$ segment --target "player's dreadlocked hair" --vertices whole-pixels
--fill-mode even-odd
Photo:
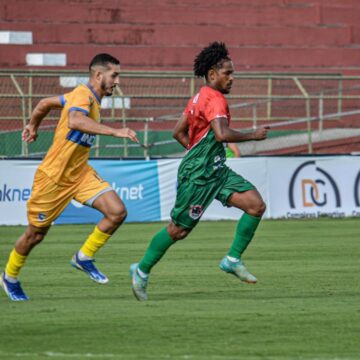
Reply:
[[[209,46],[203,49],[196,57],[194,61],[194,72],[195,76],[202,77],[207,77],[208,71],[212,68],[217,68],[217,69],[221,68],[224,61],[230,60],[229,54],[228,50],[223,42],[214,42],[209,44]]]

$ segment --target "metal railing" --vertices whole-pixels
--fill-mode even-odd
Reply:
[[[311,134],[315,131],[325,131],[328,121],[340,121],[358,114],[351,112],[360,109],[360,77],[335,74],[280,74],[236,73],[231,95],[227,96],[231,110],[234,127],[251,128],[260,124],[283,123],[291,127],[291,120],[306,119],[304,128],[298,130],[307,131],[309,142],[308,152],[312,154]],[[180,115],[188,100],[203,84],[202,79],[196,79],[191,72],[138,72],[130,71],[121,73],[121,83],[108,105],[102,112],[102,122],[126,126],[130,124],[142,133],[142,146],[131,144],[125,139],[117,144],[105,143],[98,138],[91,156],[102,157],[104,149],[122,149],[121,157],[133,156],[133,150],[137,149],[137,156],[150,157],[154,149],[174,144],[170,138],[152,140],[151,136],[154,132],[162,130],[169,132]],[[0,139],[6,135],[21,131],[37,101],[44,97],[62,94],[69,91],[80,81],[86,81],[87,73],[76,71],[17,71],[5,70],[0,72],[0,103],[2,110],[0,114]],[[27,143],[21,143],[21,152],[0,149],[0,156],[26,156],[43,155],[46,151],[46,145],[43,150],[29,150]],[[50,114],[41,129],[45,131],[56,126],[57,115]],[[360,128],[360,124],[353,122],[351,126]],[[172,150],[179,153],[179,147]]]

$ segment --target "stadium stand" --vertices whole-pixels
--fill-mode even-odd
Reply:
[[[65,1],[55,0],[18,0],[14,2],[1,0],[0,5],[0,31],[23,31],[32,32],[33,44],[18,46],[14,44],[1,44],[2,54],[0,61],[0,68],[27,67],[26,56],[30,53],[58,53],[66,55],[66,67],[85,69],[90,58],[105,47],[121,59],[125,69],[174,70],[189,70],[194,54],[202,47],[213,40],[226,40],[238,70],[265,71],[275,71],[338,72],[352,74],[359,73],[360,55],[358,48],[360,40],[360,28],[358,21],[360,14],[360,3],[356,1],[326,0],[285,0],[251,1],[211,0],[195,4],[187,0],[179,2],[164,0],[147,1],[141,0],[131,2],[90,0],[85,3],[80,0]]]
[[[129,2],[120,1],[80,0],[19,0],[15,2],[0,0],[0,66],[5,72],[1,77],[0,94],[8,94],[0,99],[4,112],[4,121],[11,118],[11,122],[0,122],[1,135],[4,139],[0,149],[0,155],[17,156],[24,152],[18,135],[33,106],[41,96],[63,93],[80,79],[84,81],[89,60],[97,53],[106,51],[120,58],[123,69],[121,89],[125,106],[104,111],[104,119],[119,127],[132,119],[156,118],[154,122],[131,124],[143,133],[149,143],[164,142],[163,150],[171,137],[170,132],[176,115],[180,113],[188,97],[201,85],[201,81],[192,79],[190,73],[194,56],[202,47],[215,40],[226,41],[238,73],[242,74],[235,84],[229,101],[237,128],[250,128],[254,117],[258,123],[302,118],[319,114],[320,110],[326,114],[359,109],[360,91],[357,80],[343,77],[360,75],[360,27],[358,23],[360,16],[360,3],[356,0],[237,0],[210,0],[195,4],[187,0],[181,1],[159,0],[150,1],[140,0]],[[307,135],[292,137],[291,131],[306,133],[313,130],[313,152],[338,152],[359,151],[360,136],[352,130],[359,128],[358,113],[325,121],[324,128],[317,134],[319,122],[277,128],[272,133],[275,139],[263,148],[255,148],[251,145],[242,145],[242,154],[277,154],[309,152]],[[169,145],[169,151],[151,149],[151,155],[171,154],[182,149]],[[25,69],[30,73],[12,78],[5,71]],[[21,100],[15,81],[24,93],[31,93],[32,100]],[[113,149],[93,150],[100,156],[111,156]],[[50,76],[34,74],[41,69],[56,71]],[[51,121],[43,123],[51,136],[53,127]],[[37,149],[34,145],[32,154],[43,154],[45,146]],[[131,155],[143,154],[143,149],[129,149]],[[80,71],[71,75],[65,73],[63,69]],[[136,75],[136,71],[148,71],[146,75]],[[345,131],[334,131],[340,127]]]

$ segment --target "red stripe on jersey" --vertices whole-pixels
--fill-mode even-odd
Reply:
[[[210,129],[212,121],[217,118],[226,117],[229,125],[231,119],[228,104],[223,94],[216,90],[215,90],[208,86],[203,86],[197,94],[190,99],[187,106],[184,111],[184,115],[187,117],[187,121],[189,128],[189,141],[188,150],[192,148],[196,144],[205,136]]]

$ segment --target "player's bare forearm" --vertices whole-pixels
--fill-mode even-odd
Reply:
[[[242,132],[237,130],[231,129],[228,125],[227,118],[217,118],[219,119],[214,119],[211,123],[212,128],[215,134],[216,140],[220,142],[240,142],[256,140],[257,141],[266,139],[269,127],[265,126],[266,127],[260,127],[254,131],[250,132]]]
[[[266,139],[268,129],[266,128],[260,128],[254,131],[250,132],[243,132],[236,130],[230,129],[230,128],[224,132],[223,136],[220,141],[225,142],[238,142],[253,141],[253,140],[257,141]]]
[[[173,134],[173,138],[175,138],[183,147],[187,148],[188,144],[189,144],[188,127],[187,119],[185,115],[182,115],[182,116],[177,123],[174,129]]]
[[[60,100],[60,99],[57,95],[56,97],[52,97],[41,99],[34,109],[32,113],[32,115],[29,124],[30,125],[34,127],[39,127],[39,126],[41,122],[46,116],[50,111],[52,109],[57,108],[61,108],[62,106]]]
[[[173,137],[186,149],[189,143],[189,138],[187,134],[183,133],[180,133],[176,134],[176,137],[174,133]]]
[[[106,135],[113,136],[115,133],[115,129],[105,125],[97,122],[87,116],[81,112],[77,111],[70,111],[69,116],[68,125],[70,129],[77,130],[90,134],[99,135]]]
[[[108,126],[97,122],[87,116],[81,112],[77,111],[72,111],[69,115],[68,125],[70,129],[78,130],[89,134],[100,135],[104,135],[125,138],[129,138],[135,142],[139,142],[136,135],[136,132],[128,128],[122,128],[118,129],[114,128]]]
[[[37,137],[37,131],[42,121],[53,108],[61,108],[62,106],[61,102],[59,97],[51,97],[45,98],[40,100],[38,104],[35,107],[32,113],[31,118],[29,122],[25,127],[22,133],[22,140],[29,143],[36,141]]]

